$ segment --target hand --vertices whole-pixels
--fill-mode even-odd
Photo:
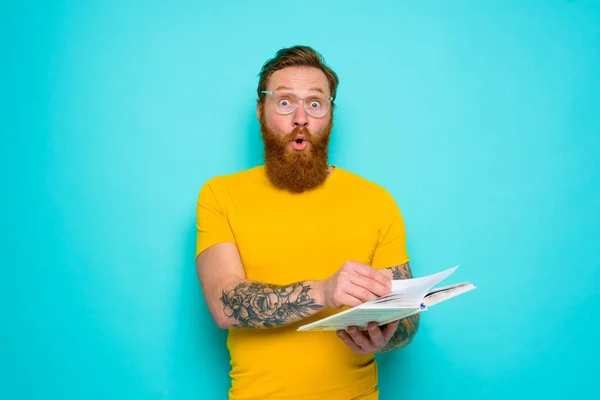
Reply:
[[[369,323],[367,331],[361,331],[355,326],[349,327],[347,331],[343,330],[338,330],[337,333],[338,337],[343,341],[357,354],[368,354],[376,352],[386,346],[398,327],[400,321],[394,321],[383,326],[382,329],[374,322]]]
[[[323,305],[327,308],[338,308],[344,306],[356,306],[366,302],[391,293],[391,283],[390,279],[379,271],[367,265],[356,262],[347,262],[330,278],[319,282],[321,298]]]

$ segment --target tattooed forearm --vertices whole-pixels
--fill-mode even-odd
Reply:
[[[309,294],[311,287],[308,283],[304,282],[283,286],[245,281],[227,292],[223,291],[220,299],[223,304],[223,311],[226,316],[234,320],[233,327],[254,328],[267,328],[279,326],[295,321],[313,314],[322,307]]]
[[[396,280],[403,279],[409,279],[413,278],[409,263],[408,262],[397,266],[389,267],[389,268],[392,272],[392,279]]]
[[[419,313],[401,320],[395,333],[386,345],[378,352],[388,352],[408,345],[414,337],[418,329],[420,320]],[[403,279],[411,279],[413,276],[409,263],[406,263],[388,268],[392,271],[392,279],[396,280]]]
[[[407,346],[411,342],[415,335],[418,329],[420,318],[418,314],[405,318],[401,320],[396,331],[392,337],[389,341],[379,352],[380,353],[388,352],[393,350]]]

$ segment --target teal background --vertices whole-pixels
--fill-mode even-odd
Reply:
[[[461,264],[449,282],[472,281],[479,289],[427,311],[412,346],[379,358],[381,399],[459,398],[464,399],[596,398],[600,288],[600,1],[366,1],[283,2],[107,1],[5,1],[0,5],[2,218],[0,376],[2,399],[164,399],[225,398],[229,383],[225,332],[215,327],[204,304],[194,270],[195,202],[200,186],[209,178],[262,163],[260,134],[254,112],[259,67],[281,47],[297,44],[313,45],[340,76],[331,162],[383,184],[396,198],[404,214],[414,273],[419,276]]]

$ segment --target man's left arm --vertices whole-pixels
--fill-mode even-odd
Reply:
[[[338,335],[343,341],[357,353],[362,354],[389,352],[406,346],[412,341],[419,327],[420,315],[415,313],[415,315],[407,317],[380,327],[375,323],[370,323],[366,331],[360,331],[355,327],[351,327],[346,330],[338,330]],[[413,276],[408,262],[403,264],[382,269],[381,272],[393,279],[411,279]]]
[[[376,352],[380,353],[387,352],[404,347],[410,343],[414,337],[419,327],[420,314],[417,314],[404,318],[398,322],[398,326],[385,346]],[[409,279],[414,278],[408,262],[401,265],[390,267],[386,269],[392,273],[391,279],[397,280],[400,279]]]

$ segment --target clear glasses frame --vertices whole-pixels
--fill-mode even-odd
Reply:
[[[270,95],[274,95],[277,93],[286,93],[292,95],[298,99],[298,101],[288,107],[289,109],[283,111],[280,107],[276,107],[279,114],[285,115],[293,113],[297,108],[301,101],[303,102],[303,106],[307,114],[308,114],[314,117],[321,117],[325,115],[329,110],[333,97],[329,97],[326,101],[326,106],[321,109],[317,110],[308,106],[307,105],[306,99],[315,95],[311,95],[301,98],[293,92],[284,90],[280,91],[272,91],[262,90],[261,93]]]

